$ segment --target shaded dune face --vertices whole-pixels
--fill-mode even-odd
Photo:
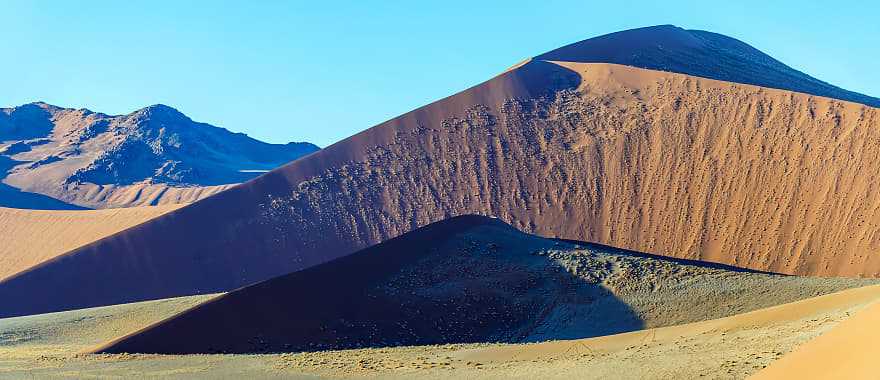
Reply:
[[[209,303],[110,344],[98,351],[113,353],[119,352],[186,353],[307,351],[312,350],[470,342],[517,342],[528,338],[561,297],[571,297],[594,303],[593,322],[580,331],[587,336],[605,335],[642,328],[642,323],[632,310],[602,286],[579,279],[546,256],[534,254],[548,244],[546,240],[528,236],[497,220],[476,216],[463,216],[436,223],[337,260],[238,290]]]
[[[483,84],[391,120],[256,179],[79,250],[0,283],[0,317],[183,295],[224,291],[325,262],[456,214],[494,215],[526,232],[592,242],[675,257],[707,260],[767,271],[809,275],[876,276],[880,271],[880,227],[878,177],[880,120],[876,108],[816,96],[615,65],[554,62],[532,60]]]
[[[567,68],[545,62],[534,62],[468,90],[387,122],[381,128],[373,128],[253,180],[119,234],[71,252],[0,283],[0,316],[12,316],[169,297],[179,294],[203,294],[229,290],[331,260],[437,220],[460,213],[432,208],[416,219],[397,218],[395,214],[373,215],[387,221],[389,225],[358,227],[358,219],[385,202],[375,199],[381,187],[357,195],[334,181],[350,176],[347,171],[350,164],[364,165],[364,159],[390,148],[401,148],[404,140],[442,131],[433,121],[454,119],[457,112],[481,105],[468,113],[472,117],[489,116],[488,109],[499,109],[506,99],[552,97],[556,90],[577,88],[579,76]],[[430,154],[414,151],[418,158],[407,157],[396,165],[423,165]],[[306,192],[327,192],[323,199],[311,198],[314,194],[294,200],[291,190],[298,188]],[[363,205],[332,198],[338,196],[359,198]],[[473,134],[489,137],[488,131],[474,129]],[[291,209],[299,203],[309,204],[301,211]],[[406,205],[408,212],[420,208],[416,203]],[[328,208],[327,203],[343,202]],[[330,174],[332,181],[321,179]],[[406,172],[396,172],[395,179]]]
[[[238,353],[308,351],[389,346],[487,342],[527,342],[594,337],[724,317],[857,286],[877,283],[870,280],[813,278],[767,274],[715,264],[664,258],[589,244],[548,239],[525,234],[496,219],[469,214],[440,221],[333,261],[233,291],[203,305],[104,345],[98,352],[115,353],[127,352],[177,354],[231,352]]]

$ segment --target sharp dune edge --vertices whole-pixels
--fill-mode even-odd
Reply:
[[[470,213],[495,215],[528,232],[595,242],[646,252],[726,263],[760,270],[807,275],[876,276],[880,267],[880,257],[872,254],[880,243],[880,195],[875,167],[880,160],[878,109],[827,98],[608,64],[553,63],[533,61],[484,84],[382,124],[268,174],[116,236],[78,250],[50,266],[0,283],[0,302],[23,293],[58,300],[4,311],[6,316],[225,290],[324,262],[451,215]],[[77,290],[39,294],[53,283],[82,283]],[[88,278],[81,278],[69,268],[84,266],[95,268]],[[558,88],[551,98],[541,98],[537,89]]]
[[[718,318],[858,286],[877,284],[876,280],[809,278],[758,273],[727,267],[654,258],[605,247],[583,246],[526,235],[497,219],[471,215],[452,218],[429,225],[348,256],[318,266],[233,291],[98,349],[102,353],[149,353],[170,354],[292,352],[350,348],[478,342],[523,342],[591,337]]]
[[[4,279],[79,247],[124,230],[181,207],[182,203],[171,205],[101,210],[88,210],[66,211],[12,209],[0,207],[0,280]]]
[[[839,326],[796,349],[795,351],[774,362],[768,367],[755,375],[750,379],[827,379],[831,378],[848,379],[868,379],[877,378],[880,367],[877,362],[877,346],[880,341],[880,302],[873,305],[842,322]]]
[[[0,203],[75,211],[0,209],[0,377],[343,378],[507,379],[512,378],[874,378],[880,314],[880,142],[880,99],[839,88],[797,71],[736,39],[708,32],[661,26],[624,31],[579,42],[519,62],[489,81],[402,115],[240,185],[222,185],[230,178],[251,178],[276,159],[259,153],[270,145],[190,120],[169,106],[156,105],[120,117],[35,103],[0,111],[0,170],[10,169],[0,185]],[[103,210],[76,209],[178,202],[196,203]],[[214,132],[241,145],[202,142]],[[291,144],[270,149],[297,149]]]
[[[802,298],[873,283],[877,280],[805,278],[758,273],[715,265],[658,258],[612,248],[566,242],[526,235],[495,219],[467,216],[439,222],[334,262],[223,295],[194,296],[6,319],[0,325],[0,379],[33,376],[213,378],[219,377],[270,378],[485,378],[693,378],[709,375],[715,378],[741,378],[754,373],[813,337],[832,329],[849,316],[880,300],[880,286],[865,286],[810,298]],[[137,337],[148,337],[139,343],[186,352],[198,347],[226,350],[232,347],[272,351],[274,339],[282,338],[294,352],[299,341],[319,344],[300,354],[208,355],[81,354],[93,351],[137,351]],[[495,332],[478,338],[474,344],[386,347],[394,331],[420,334],[428,340],[400,341],[409,344],[427,344],[438,329],[458,343],[462,332]],[[527,342],[590,335],[589,327],[616,326],[618,331],[636,328],[643,330],[600,336],[594,338],[523,344],[485,343],[505,336]],[[371,307],[388,318],[416,299],[415,309],[428,313],[419,318],[369,320]],[[527,317],[524,325],[508,323],[517,312],[529,314],[534,300],[542,301],[537,317]],[[304,302],[303,282],[320,292],[320,301]],[[371,342],[381,347],[349,350],[325,350]],[[329,342],[320,332],[333,332],[342,346],[322,345]],[[311,318],[318,318],[324,329],[310,328]],[[346,289],[367,294],[338,294]],[[395,301],[383,303],[383,293]],[[511,293],[517,302],[503,299]],[[346,322],[357,328],[346,330]]]

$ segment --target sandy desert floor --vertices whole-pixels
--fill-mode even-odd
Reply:
[[[831,329],[880,298],[880,284],[848,290],[720,319],[587,339],[526,344],[476,344],[382,348],[268,355],[185,355],[179,356],[131,354],[101,355],[81,353],[108,339],[131,332],[210,299],[211,295],[187,297],[0,320],[0,378],[279,378],[411,378],[416,376],[429,379],[575,378],[743,378],[758,371],[802,344]]]
[[[491,263],[488,251],[510,265],[520,262],[531,263],[530,269],[554,266],[577,278],[603,288],[632,309],[647,329],[586,339],[556,340],[584,333],[550,317],[540,322],[550,330],[570,333],[551,335],[533,334],[529,340],[539,343],[488,343],[408,346],[275,354],[234,354],[164,355],[142,354],[89,354],[98,347],[214,299],[217,295],[199,295],[13,318],[0,319],[0,379],[45,378],[230,378],[290,378],[315,379],[376,378],[476,379],[543,378],[701,378],[741,379],[753,374],[844,321],[880,299],[880,281],[869,279],[815,278],[754,273],[654,257],[607,247],[564,242],[523,234],[507,226],[479,225],[432,242],[436,251],[401,272],[423,278],[429,273],[446,273],[454,268],[472,267],[479,273],[487,273],[478,264]],[[603,303],[576,303],[555,305],[556,314],[567,315],[582,308],[596,323],[623,323],[616,314],[596,312]]]

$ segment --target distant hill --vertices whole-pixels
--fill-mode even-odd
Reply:
[[[0,110],[0,206],[23,208],[102,208],[191,202],[251,178],[319,149],[316,145],[305,143],[270,144],[208,124],[195,122],[178,111],[165,105],[156,105],[144,108],[127,115],[112,116],[83,109],[68,109],[41,103],[34,103]]]
[[[614,63],[571,62],[598,53],[583,51],[532,59],[476,86],[397,117],[235,187],[83,247],[0,282],[0,316],[21,315],[158,298],[226,291],[324,263],[451,216],[466,214],[493,215],[528,233],[594,242],[632,250],[714,262],[785,274],[880,276],[880,143],[880,110],[862,103],[735,82],[741,62],[719,52],[676,70],[703,67],[711,72],[667,72]],[[617,55],[632,56],[642,50],[626,42],[645,35],[646,29],[614,34]],[[657,47],[666,44],[668,27],[653,28]],[[742,72],[760,73],[763,66],[743,68]],[[698,45],[691,51],[696,58],[703,48]],[[589,51],[593,43],[579,44]]]

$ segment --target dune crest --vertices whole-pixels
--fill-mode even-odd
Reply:
[[[204,304],[98,348],[101,353],[149,353],[172,354],[290,352],[456,343],[503,342],[514,343],[594,337],[723,317],[854,287],[878,283],[874,280],[803,278],[754,272],[735,268],[692,261],[668,259],[593,245],[558,241],[525,234],[496,219],[471,215],[440,221],[342,258],[230,292]]]
[[[25,275],[0,282],[0,303],[14,305],[0,311],[0,317],[175,296],[226,291],[332,260],[451,216],[471,214],[494,215],[526,232],[593,242],[639,251],[723,263],[752,269],[802,275],[880,276],[880,169],[880,110],[865,105],[788,91],[605,63],[557,63],[533,59],[484,83],[395,118],[236,187],[74,252]],[[11,302],[25,293],[41,303]],[[81,284],[77,289],[53,290],[66,283]],[[91,268],[88,277],[76,268]]]

